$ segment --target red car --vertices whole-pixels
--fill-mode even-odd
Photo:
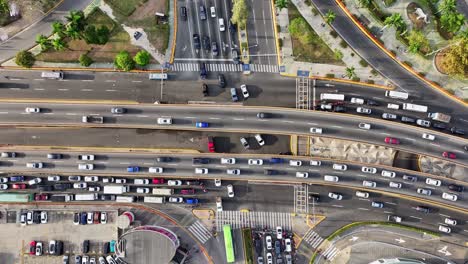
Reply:
[[[215,146],[213,140],[213,138],[212,137],[208,137],[208,149],[210,153],[214,153],[215,151]]]
[[[36,251],[35,253],[36,247],[36,241],[31,241],[29,245],[30,245],[29,254],[31,255],[35,255]]]
[[[48,195],[46,194],[35,194],[35,200],[37,201],[48,200]]]
[[[100,212],[94,212],[94,218],[93,216],[94,220],[93,223],[95,224],[99,224],[100,222]]]
[[[190,194],[195,194],[195,190],[193,189],[182,189],[181,192],[181,194],[187,195]]]
[[[153,184],[164,184],[165,180],[164,182],[164,179],[153,178],[152,181]]]
[[[398,144],[400,143],[398,139],[389,137],[386,137],[385,139],[385,143],[390,144]]]
[[[17,184],[13,184],[12,187],[14,189],[26,189],[26,184],[22,183],[15,183]]]
[[[443,157],[451,159],[456,159],[456,154],[451,152],[446,152],[448,151],[442,153],[442,155]]]

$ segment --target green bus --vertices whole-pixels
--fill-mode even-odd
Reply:
[[[227,263],[233,263],[235,260],[233,244],[232,238],[232,234],[230,225],[227,224],[223,226],[224,239],[225,245],[226,255],[227,259]]]
[[[0,193],[0,202],[29,202],[33,200],[33,194],[23,193]]]

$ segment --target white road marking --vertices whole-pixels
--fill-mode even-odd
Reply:
[[[81,89],[81,91],[93,91],[93,89]]]
[[[284,120],[281,122],[286,123],[295,123],[295,121],[288,120]]]
[[[214,120],[218,120],[222,118],[220,118],[210,117],[209,119]]]
[[[225,168],[228,166],[221,165],[217,165],[214,167],[219,168]]]
[[[8,114],[8,112],[0,112],[0,114]]]
[[[364,210],[368,211],[370,209],[366,208],[357,208],[360,210]]]
[[[11,90],[20,90],[20,88],[8,88]]]
[[[136,80],[132,81],[134,83],[141,83],[143,81],[134,81]]]
[[[339,128],[344,128],[342,126],[338,126],[334,125],[330,127]]]
[[[306,124],[313,125],[319,125],[316,123],[308,123]]]
[[[233,120],[240,121],[244,120],[245,119],[239,118],[233,118]]]
[[[365,201],[369,201],[369,199],[357,198],[360,200]]]
[[[41,91],[46,90],[43,88],[34,88],[34,90]]]
[[[384,213],[391,214],[394,212],[384,211]]]
[[[410,217],[421,220],[423,218],[412,216],[408,216]]]
[[[22,79],[14,78],[10,78],[9,80],[18,81]]]
[[[61,79],[57,81],[65,82],[68,82],[70,80]]]
[[[441,216],[445,217],[450,218],[450,216],[443,214],[438,214]]]
[[[122,162],[118,164],[127,165],[131,163],[128,162]]]
[[[197,117],[195,117],[187,116],[189,117],[185,117],[183,118],[193,119]]]
[[[437,147],[441,147],[440,146],[439,144],[431,143],[429,144]]]
[[[114,92],[118,90],[109,89],[104,91],[110,92]]]
[[[137,117],[142,117],[142,118],[146,117],[150,117],[147,115],[137,115]]]
[[[413,141],[415,141],[415,139],[409,138],[405,138],[405,139]]]
[[[390,134],[385,132],[381,132],[380,134],[385,135],[390,135]]]
[[[66,115],[78,115],[75,113],[66,113]]]
[[[396,205],[396,203],[390,202],[386,202],[387,204]]]
[[[54,113],[42,113],[45,115],[54,115]]]
[[[341,208],[345,206],[339,205],[332,205],[333,207],[337,207]]]
[[[60,91],[68,91],[70,89],[60,88],[62,89],[57,89]]]
[[[81,80],[84,82],[93,82],[95,80]]]
[[[468,232],[468,230],[463,230],[464,232]]]
[[[142,163],[145,165],[153,165],[153,163]]]
[[[46,81],[43,79],[34,79],[32,80],[39,81]]]
[[[105,80],[105,82],[116,82],[116,80]]]

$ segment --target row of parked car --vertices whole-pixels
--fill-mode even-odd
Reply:
[[[51,255],[63,255],[63,245],[64,245],[62,241],[55,240],[51,240],[49,243],[48,248],[48,254]],[[29,243],[29,254],[32,255],[40,256],[44,254],[45,252],[44,248],[44,244],[40,241],[36,241],[34,240]]]
[[[92,257],[85,255],[83,256],[79,255],[75,255],[74,258],[74,264],[97,264],[96,260],[96,257]],[[116,257],[109,255],[107,256],[100,256],[97,260],[100,264],[116,264]],[[68,256],[64,256],[63,260],[63,264],[67,264],[69,263],[68,258]]]
[[[293,251],[293,241],[286,233],[281,226],[277,226],[275,230],[275,240],[273,243],[273,238],[270,234],[265,236],[265,243],[267,251],[266,254],[266,264],[273,264],[273,256],[276,255],[276,264],[282,264],[283,260],[282,253],[285,253],[284,258],[287,264],[292,264],[292,258],[291,254]],[[263,256],[258,256],[257,263],[262,264],[264,263]]]
[[[77,225],[96,224],[107,224],[108,218],[107,212],[102,212],[96,211],[94,212],[88,212],[74,213],[73,222],[73,224]]]
[[[20,216],[20,223],[22,226],[36,224],[46,224],[48,221],[48,213],[45,211],[30,211],[26,212],[22,212]]]

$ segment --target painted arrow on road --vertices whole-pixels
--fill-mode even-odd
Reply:
[[[355,241],[359,239],[359,237],[357,237],[353,236],[353,237],[348,240],[351,241]]]
[[[396,239],[395,240],[399,243],[405,243],[406,241],[400,238]]]
[[[451,253],[447,251],[448,246],[446,246],[442,247],[442,248],[438,250],[438,252],[444,254],[446,256],[448,256],[453,255]]]

